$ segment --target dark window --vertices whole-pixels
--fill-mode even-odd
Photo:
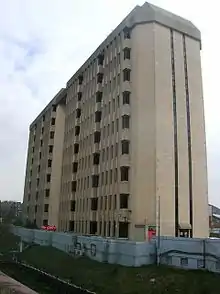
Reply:
[[[75,136],[79,136],[80,132],[80,126],[75,126]]]
[[[93,163],[94,165],[98,165],[100,161],[100,153],[94,153],[93,156]]]
[[[120,168],[121,170],[121,181],[128,181],[129,179],[129,167],[126,167],[124,166]]]
[[[129,48],[124,48],[124,61],[126,59],[130,59],[130,55],[131,49]]]
[[[42,155],[41,151],[40,153],[39,151],[39,159],[41,159]],[[33,163],[33,162],[32,161],[32,163]]]
[[[47,226],[48,224],[48,219],[44,219],[43,222],[43,226]]]
[[[124,30],[124,39],[130,39],[131,37],[130,30],[127,26]]]
[[[74,145],[74,154],[78,154],[79,152],[79,145],[80,144],[76,143]]]
[[[45,121],[45,115],[43,115],[42,118],[43,121]]]
[[[35,213],[37,213],[38,206],[36,204],[35,207]]]
[[[126,222],[119,222],[119,238],[128,238],[128,223]]]
[[[97,103],[102,101],[102,95],[103,93],[99,91],[96,93],[96,101]]]
[[[43,135],[44,131],[44,127],[42,127],[41,132]]]
[[[54,139],[54,132],[52,130],[50,133],[50,139]]]
[[[90,221],[90,234],[96,234],[97,232],[97,221]]]
[[[37,201],[39,196],[39,192],[37,190],[35,197],[36,201]]]
[[[76,118],[80,118],[81,114],[81,110],[82,109],[78,108],[76,110]]]
[[[76,192],[77,185],[77,181],[72,181],[72,192]]]
[[[78,77],[79,85],[82,85],[83,81],[83,75],[81,75]]]
[[[101,121],[101,117],[102,115],[101,111],[96,111],[95,114],[95,122],[100,122]]]
[[[76,173],[78,169],[78,162],[73,162],[72,169],[73,173]]]
[[[38,173],[39,173],[41,168],[39,164],[38,167]]]
[[[52,160],[50,158],[48,161],[48,167],[51,167],[52,165]]]
[[[49,208],[49,204],[45,204],[44,207],[44,212],[48,212]]]
[[[82,92],[78,92],[77,97],[78,97],[78,101],[81,101],[82,97]]]
[[[53,151],[53,146],[51,145],[49,145],[49,153],[52,153]]]
[[[76,201],[75,200],[71,200],[70,203],[70,209],[73,213],[75,211],[76,205]]]
[[[121,141],[122,154],[129,154],[129,141],[125,140]]]
[[[32,151],[34,154],[35,149],[36,148],[32,147]]]
[[[52,111],[55,112],[56,112],[57,105],[56,107],[56,105],[52,105]]]
[[[98,73],[97,76],[97,83],[102,83],[103,77],[103,73]]]
[[[94,132],[94,143],[99,143],[101,138],[101,133],[99,131],[95,131],[97,132]]]
[[[45,197],[49,197],[50,195],[50,189],[46,189],[45,192]]]
[[[99,175],[92,175],[92,187],[98,187],[99,183]]]
[[[51,121],[51,125],[55,125],[55,118],[52,118]]]
[[[40,179],[38,177],[37,180],[37,186],[39,186]]]
[[[131,70],[129,69],[124,69],[123,72],[123,81],[130,81],[130,74]]]
[[[129,128],[129,124],[130,118],[128,115],[124,115],[123,117],[122,115],[122,129],[128,129]]]
[[[130,92],[128,91],[124,91],[123,94],[123,104],[130,104]]]
[[[51,174],[47,174],[47,182],[50,182],[51,180]]]
[[[75,224],[74,221],[69,221],[69,231],[74,231]]]
[[[43,146],[43,140],[41,138],[40,142],[40,146]]]
[[[103,65],[104,59],[104,54],[99,54],[98,57],[98,65]]]
[[[127,209],[128,208],[128,204],[129,194],[120,194],[120,209]]]
[[[117,182],[118,178],[118,175],[117,168],[115,168],[114,177],[115,182]]]
[[[91,198],[91,210],[96,211],[98,208],[98,198]]]

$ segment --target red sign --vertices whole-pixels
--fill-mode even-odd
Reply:
[[[154,237],[156,236],[156,229],[152,227],[148,227],[148,241],[149,241]]]

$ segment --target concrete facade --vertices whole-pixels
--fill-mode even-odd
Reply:
[[[53,157],[57,159],[52,167],[51,187],[48,202],[48,218],[40,211],[37,220],[38,225],[43,224],[43,219],[47,219],[49,224],[56,224],[61,231],[68,230],[81,234],[88,234],[136,240],[141,240],[145,238],[147,226],[159,227],[162,235],[170,236],[209,237],[207,171],[204,117],[200,53],[201,45],[200,32],[192,23],[150,4],[146,3],[142,7],[137,6],[108,37],[67,83],[66,89],[61,92],[62,99],[56,98],[57,110],[55,114],[61,118],[56,118]],[[24,201],[27,207],[33,206],[27,195],[32,199],[35,187],[28,194],[27,175]],[[32,174],[32,179],[36,179],[36,174]],[[29,211],[29,217],[35,217]],[[42,119],[42,114],[35,123]],[[31,144],[28,153],[30,158]],[[30,138],[34,137],[30,132]]]

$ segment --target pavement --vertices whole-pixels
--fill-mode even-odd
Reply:
[[[7,294],[40,294],[36,292],[15,280],[10,277],[6,275],[2,272],[0,270],[0,293]]]

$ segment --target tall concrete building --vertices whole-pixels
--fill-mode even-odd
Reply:
[[[143,6],[137,6],[106,39],[66,84],[66,89],[62,89],[31,125],[30,132],[24,200],[26,216],[40,225],[49,223],[57,226],[59,230],[69,230],[81,234],[94,234],[112,237],[119,237],[140,240],[144,239],[147,226],[160,226],[161,235],[176,236],[207,237],[209,233],[207,171],[204,113],[200,56],[201,44],[200,32],[192,23],[146,2]]]

